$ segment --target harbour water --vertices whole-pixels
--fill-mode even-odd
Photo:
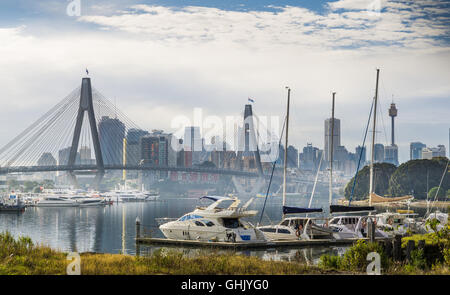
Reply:
[[[86,252],[136,254],[135,236],[136,232],[135,227],[136,217],[140,218],[142,226],[141,230],[143,235],[150,235],[154,237],[163,237],[155,219],[164,217],[177,218],[195,209],[195,207],[201,204],[198,198],[184,198],[175,196],[161,195],[159,201],[120,203],[102,207],[28,207],[24,213],[18,214],[12,213],[0,214],[0,232],[9,231],[16,237],[21,236],[29,236],[35,242],[68,252]],[[326,253],[341,254],[345,252],[346,247],[335,247],[331,248],[315,247],[316,248],[290,249],[272,249],[253,251],[244,251],[240,254],[255,255],[264,259],[285,260],[305,260],[309,263],[316,263],[321,255]],[[266,204],[265,213],[262,220],[262,224],[277,223],[281,217],[281,197],[269,197]],[[248,220],[254,224],[258,223],[265,198],[255,198],[249,209],[259,210],[258,215]],[[293,206],[307,206],[309,199],[303,196],[287,196],[287,202]],[[319,207],[328,208],[328,195],[318,195],[313,202],[312,207]],[[146,246],[141,246],[140,251],[141,255],[153,252],[162,247]],[[177,248],[187,255],[194,255],[202,250]],[[249,198],[241,198],[243,203]]]

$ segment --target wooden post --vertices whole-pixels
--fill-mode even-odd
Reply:
[[[418,243],[418,249],[424,249],[425,247],[425,240],[419,240]]]
[[[140,225],[140,220],[138,216],[136,219],[136,238],[139,239],[140,237],[140,233],[141,227],[140,228],[141,223]]]
[[[406,253],[406,258],[409,262],[411,258],[411,253],[415,248],[415,242],[413,240],[409,240],[407,244]]]
[[[389,240],[384,241],[384,249],[385,253],[387,256],[387,257],[391,258],[392,256],[392,242],[389,238]]]
[[[400,261],[402,257],[401,242],[401,235],[395,235],[395,237],[393,247],[393,252],[394,260],[399,261]]]
[[[370,242],[375,242],[375,225],[370,217],[369,219],[368,217],[368,237]]]

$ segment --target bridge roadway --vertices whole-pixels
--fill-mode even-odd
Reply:
[[[210,168],[196,167],[179,167],[159,166],[137,165],[104,165],[104,170],[131,170],[154,171],[169,171],[188,172],[192,172],[227,175],[235,176],[250,177],[256,178],[261,177],[260,173],[227,169]],[[53,172],[60,171],[98,171],[99,167],[94,164],[92,165],[63,165],[41,166],[22,166],[0,167],[0,175],[15,173]],[[289,181],[307,183],[312,183],[312,181],[291,177],[287,177]],[[270,178],[270,175],[262,175],[266,178]],[[274,175],[274,178],[281,178],[281,176]]]

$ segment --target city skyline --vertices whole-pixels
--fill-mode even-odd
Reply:
[[[393,98],[399,110],[395,127],[400,163],[409,160],[409,144],[417,140],[433,147],[443,144],[448,151],[450,54],[448,47],[448,3],[401,3],[381,1],[380,11],[369,10],[365,1],[306,1],[299,4],[292,1],[280,1],[271,6],[269,1],[249,1],[241,7],[238,2],[194,1],[191,7],[180,1],[161,2],[137,1],[81,1],[81,16],[66,15],[68,2],[40,1],[6,1],[7,9],[1,11],[0,35],[5,45],[0,47],[0,63],[5,73],[0,83],[2,87],[0,119],[11,127],[0,130],[0,145],[4,145],[74,88],[87,67],[94,86],[108,96],[144,130],[161,129],[171,133],[170,119],[181,115],[192,117],[196,107],[201,107],[205,116],[238,116],[248,97],[253,98],[255,114],[285,116],[285,85],[292,88],[291,100],[290,141],[299,150],[308,143],[323,148],[323,121],[331,115],[331,92],[336,91],[336,117],[341,120],[341,140],[349,151],[360,145],[375,88],[374,69],[380,67],[380,105],[379,144],[388,145],[390,138],[388,108]],[[160,24],[162,15],[166,24]]]

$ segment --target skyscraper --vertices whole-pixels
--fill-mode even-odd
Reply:
[[[294,146],[290,145],[289,146],[287,150],[287,167],[292,168],[298,168],[298,151]]]
[[[102,152],[103,160],[105,165],[112,164],[122,164],[123,160],[123,140],[125,136],[125,125],[120,120],[116,118],[114,119],[107,116],[103,116],[98,124],[100,145]]]
[[[149,134],[147,131],[139,129],[132,128],[127,131],[126,142],[127,145],[126,149],[127,157],[126,161],[128,165],[138,165],[141,159],[140,139],[144,136]]]
[[[422,149],[426,147],[426,145],[420,142],[411,142],[410,145],[410,160],[421,159],[422,157]]]
[[[375,144],[374,147],[374,161],[375,163],[379,163],[384,162],[384,145],[382,144]]]
[[[200,164],[200,157],[203,150],[203,141],[200,134],[200,128],[191,126],[189,127],[185,127],[185,131],[184,136],[183,145],[185,153],[185,165],[186,167],[190,167],[194,164]]]
[[[329,163],[331,155],[331,145],[332,123],[332,119],[330,118],[325,120],[324,144],[324,148],[325,156],[324,160],[328,163]],[[341,143],[340,120],[335,118],[334,120],[333,141],[333,155],[334,155],[337,149],[337,147],[341,145]]]

